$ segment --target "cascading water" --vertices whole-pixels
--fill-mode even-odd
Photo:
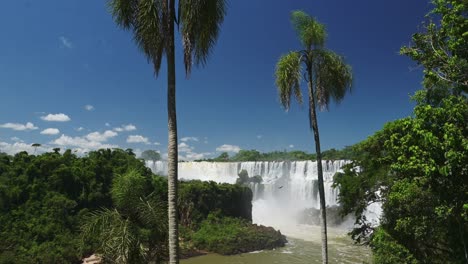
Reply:
[[[308,161],[280,161],[278,162],[180,162],[178,170],[180,179],[187,180],[192,180],[196,179],[206,181],[210,181],[231,183],[235,183],[238,173],[242,170],[246,170],[250,177],[258,175],[262,177],[265,188],[263,194],[265,198],[279,198],[278,201],[287,202],[301,203],[310,207],[318,207],[317,167],[316,162]],[[327,205],[336,205],[338,193],[336,189],[332,187],[333,181],[333,177],[347,161],[338,160],[340,161],[323,161],[324,175],[324,180]],[[167,163],[163,161],[149,162],[146,164],[156,174],[167,175]],[[253,188],[254,196],[259,197],[257,193],[258,189]]]
[[[268,162],[182,162],[178,164],[179,178],[183,180],[192,180],[213,181],[221,183],[235,183],[240,171],[245,169],[250,177],[257,176],[262,176],[262,189],[258,184],[250,183],[254,195],[253,210],[253,222],[268,225],[286,230],[297,222],[297,214],[307,208],[319,208],[319,201],[317,171],[317,163],[310,161],[278,161]],[[332,187],[333,183],[333,176],[349,161],[340,160],[336,161],[322,161],[326,202],[327,206],[338,206],[337,198],[339,193],[338,189]],[[146,164],[155,173],[161,175],[167,175],[167,163],[164,161],[150,162]],[[371,212],[371,220],[377,220],[380,214],[380,207],[372,209],[376,212]]]

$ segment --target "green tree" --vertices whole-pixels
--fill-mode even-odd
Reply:
[[[147,161],[153,161],[153,162],[157,161],[161,159],[161,157],[159,153],[153,150],[146,150],[142,152],[141,157],[143,159]]]
[[[41,146],[41,144],[37,143],[35,143],[30,146],[34,147],[34,155],[36,152],[37,148]]]
[[[200,1],[190,0],[135,0],[109,0],[110,8],[115,21],[121,28],[133,31],[135,42],[153,66],[156,76],[158,75],[163,57],[166,56],[167,68],[167,80],[168,84],[167,93],[168,117],[168,192],[169,214],[169,239],[170,263],[179,263],[178,227],[177,218],[177,165],[178,161],[177,138],[176,101],[175,44],[174,46],[175,25],[180,31],[183,44],[184,63],[187,76],[189,76],[193,64],[198,65],[206,64],[208,56],[218,38],[220,26],[224,19],[226,7],[225,0]]]
[[[414,98],[419,102],[414,111],[414,116],[387,123],[383,129],[358,146],[362,154],[356,161],[345,168],[344,173],[336,175],[335,181],[340,187],[339,199],[346,213],[355,213],[358,217],[359,228],[353,231],[357,239],[368,239],[373,250],[376,263],[466,263],[468,259],[467,243],[468,239],[468,129],[466,125],[468,118],[468,103],[466,98],[462,96],[445,98],[436,107],[425,103],[426,91],[421,91]],[[373,227],[365,223],[364,209],[369,204],[376,201],[382,202],[383,214],[379,228],[373,232]]]
[[[302,93],[300,87],[300,83],[303,78],[308,84],[309,123],[314,135],[317,159],[318,178],[320,202],[322,234],[322,259],[323,263],[328,263],[327,233],[325,195],[324,191],[322,161],[319,133],[316,110],[318,105],[321,109],[327,109],[331,100],[338,102],[342,100],[347,91],[351,89],[352,80],[351,67],[347,65],[342,57],[329,50],[325,49],[324,46],[326,36],[325,27],[307,14],[302,11],[292,11],[291,20],[304,49],[300,51],[292,51],[281,57],[277,63],[275,75],[281,103],[286,110],[290,109],[291,97],[294,95],[298,102],[302,104]],[[302,65],[306,66],[303,73]]]
[[[248,184],[249,182],[249,176],[247,171],[245,170],[241,170],[238,174],[238,178],[236,180],[236,184],[245,185],[243,184]]]
[[[112,209],[107,208],[92,212],[86,215],[84,223],[81,228],[82,230],[82,237],[84,241],[97,241],[97,250],[106,262],[122,264],[133,263],[144,263],[161,262],[164,252],[166,237],[166,211],[163,205],[149,195],[147,178],[144,177],[135,170],[132,170],[122,175],[118,175],[113,181],[111,192],[113,202],[116,208]]]
[[[412,40],[412,45],[401,47],[401,53],[408,56],[424,67],[424,86],[431,91],[427,96],[439,98],[448,92],[453,94],[468,93],[468,3],[466,0],[432,0],[435,7],[427,16],[429,21],[423,26],[424,31],[413,35]]]

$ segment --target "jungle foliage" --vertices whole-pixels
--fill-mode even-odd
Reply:
[[[12,156],[0,154],[0,228],[0,263],[81,263],[81,258],[99,252],[107,263],[136,263],[159,262],[168,258],[167,234],[167,179],[153,174],[131,151],[105,149],[91,152],[87,156],[79,157],[68,150],[61,154],[57,151],[36,156],[23,152]],[[197,231],[212,210],[220,213],[216,216],[222,221],[225,216],[241,221],[243,226],[251,226],[252,192],[245,186],[196,181],[180,183],[178,206],[180,207],[179,221],[188,235]],[[186,235],[182,249],[209,250],[191,242],[191,236]],[[212,234],[218,236],[217,231],[208,231]],[[255,236],[248,239],[256,240]],[[240,248],[240,243],[234,246]]]
[[[423,32],[414,34],[412,46],[402,48],[402,54],[407,55],[424,67],[424,88],[413,96],[416,105],[412,116],[387,123],[382,130],[352,148],[358,154],[352,163],[345,166],[344,172],[335,175],[335,184],[340,187],[339,200],[343,207],[343,214],[355,213],[357,227],[350,233],[357,242],[369,244],[373,249],[375,263],[468,263],[468,102],[466,94],[468,79],[466,64],[467,59],[467,24],[468,4],[464,1],[434,0],[434,10],[427,15],[429,19]],[[365,210],[368,205],[376,202],[382,203],[383,214],[378,227],[369,223],[365,217]]]

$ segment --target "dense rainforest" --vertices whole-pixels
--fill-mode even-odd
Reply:
[[[23,151],[13,156],[0,153],[0,259],[0,263],[79,263],[82,258],[96,252],[102,254],[109,262],[121,257],[128,263],[145,263],[149,261],[161,261],[167,259],[167,178],[155,175],[130,151],[104,149],[92,152],[81,158],[67,150],[62,154],[56,148],[55,152],[34,156]],[[179,197],[182,256],[190,256],[202,250],[224,254],[231,254],[281,246],[286,242],[284,236],[271,228],[251,224],[252,192],[246,186],[194,181],[179,183]]]
[[[354,146],[354,152],[358,154],[350,164],[346,165],[343,172],[335,175],[335,185],[340,187],[339,201],[343,207],[343,214],[353,213],[356,217],[356,228],[350,233],[357,242],[371,245],[375,263],[387,264],[406,263],[468,263],[468,99],[468,5],[466,1],[458,0],[434,0],[435,7],[429,14],[423,32],[414,34],[412,44],[401,49],[401,53],[408,56],[422,66],[424,75],[423,83],[424,89],[417,92],[412,98],[416,105],[411,116],[388,123],[379,131],[364,141]],[[365,216],[365,209],[371,203],[380,203],[384,211],[379,226],[370,225]]]
[[[292,151],[275,151],[262,153],[257,150],[241,150],[231,157],[227,152],[222,153],[217,157],[211,159],[195,160],[198,161],[223,162],[231,162],[264,161],[285,161],[316,160],[316,153],[309,153],[302,151],[298,150]],[[322,152],[322,160],[350,160],[357,156],[357,154],[352,146],[348,146],[340,150],[334,149],[333,148]]]

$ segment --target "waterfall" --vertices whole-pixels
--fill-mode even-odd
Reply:
[[[305,206],[319,208],[318,198],[317,171],[317,166],[316,162],[308,161],[276,161],[270,162],[263,161],[259,162],[182,162],[178,164],[178,168],[179,178],[183,180],[196,180],[235,183],[238,173],[242,170],[246,170],[250,177],[258,175],[262,177],[264,186],[263,197],[267,198],[276,197],[283,201],[291,201],[302,204]],[[337,205],[337,201],[338,191],[332,187],[334,174],[339,171],[341,167],[347,163],[347,161],[340,160],[336,161],[322,161],[325,190],[326,203],[330,206]],[[158,161],[154,162],[148,161],[147,166],[155,173],[161,175],[167,175],[167,162],[163,161]],[[261,189],[252,185],[252,190],[254,193],[254,197],[258,197],[257,191]]]
[[[313,161],[260,161],[258,162],[180,162],[178,166],[179,180],[191,180],[214,181],[220,183],[235,183],[240,171],[245,169],[250,177],[258,175],[262,177],[262,184],[250,183],[254,195],[253,210],[253,222],[265,224],[277,227],[283,227],[288,224],[295,223],[295,219],[298,213],[306,208],[314,208],[319,209],[319,200],[317,170],[317,162]],[[332,187],[334,174],[339,172],[343,166],[350,161],[339,160],[335,161],[322,161],[326,203],[328,207],[338,205],[337,198],[340,190]],[[157,175],[167,175],[167,161],[149,161],[145,164]],[[376,217],[380,216],[379,207],[373,210],[377,210]]]

